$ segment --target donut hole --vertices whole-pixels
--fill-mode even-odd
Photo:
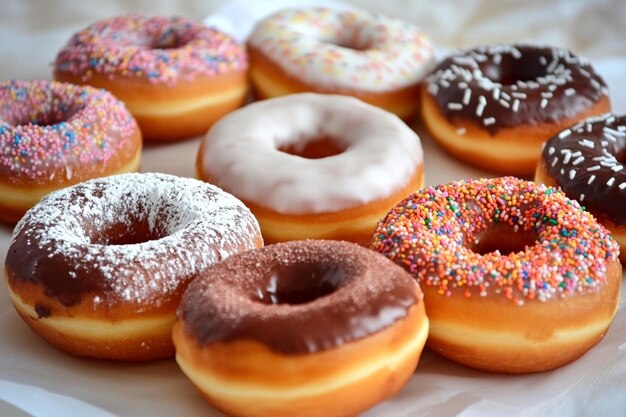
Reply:
[[[151,227],[147,219],[132,219],[131,222],[117,222],[109,225],[91,234],[91,243],[93,244],[110,246],[138,244],[161,239],[167,235],[163,227],[157,224]]]
[[[325,42],[343,48],[355,51],[366,51],[373,48],[374,44],[374,41],[371,35],[371,29],[367,25],[363,26],[357,23],[351,22],[353,23],[347,22],[347,24],[338,31],[333,38],[325,39]]]
[[[510,224],[495,223],[491,223],[487,228],[478,234],[468,246],[473,252],[483,255],[497,251],[502,255],[508,255],[514,253],[525,251],[529,247],[533,246],[537,243],[538,237],[537,231],[529,230],[515,230]]]
[[[308,141],[297,141],[305,143],[294,143],[284,146],[279,147],[278,150],[288,154],[302,157],[308,159],[320,159],[338,155],[346,151],[346,148],[341,146],[335,141],[328,137],[324,137],[322,138],[318,138]]]
[[[535,81],[539,78],[544,77],[548,74],[546,66],[542,64],[539,54],[526,54],[523,59],[516,59],[511,56],[503,57],[501,62],[497,65],[491,61],[487,61],[487,63],[483,65],[481,69],[483,73],[487,78],[504,86],[513,85],[520,81],[524,82]],[[544,60],[551,61],[552,57],[544,57]]]
[[[256,289],[255,300],[268,305],[279,305],[283,304],[296,305],[309,303],[331,294],[337,290],[345,276],[344,270],[336,266],[309,264],[300,264],[298,265],[281,266],[271,270],[264,285]]]

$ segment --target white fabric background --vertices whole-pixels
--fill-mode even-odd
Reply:
[[[220,416],[201,400],[173,361],[128,365],[76,359],[54,349],[41,340],[23,324],[11,307],[4,285],[0,285],[0,417],[38,416]],[[366,413],[367,417],[468,416],[589,416],[623,416],[626,409],[626,312],[624,301],[607,337],[593,350],[575,363],[551,372],[516,377],[493,375],[471,370],[426,352],[409,384],[399,395]],[[589,57],[608,82],[615,112],[626,112],[626,0],[539,0],[507,1],[354,0],[346,2],[410,20],[429,32],[435,45],[443,50],[485,43],[525,41],[564,46]],[[51,64],[58,50],[74,32],[99,19],[131,11],[181,15],[201,19],[223,6],[225,2],[216,0],[0,0],[0,79],[50,79]],[[142,169],[193,177],[193,165],[199,139],[174,145],[149,146],[144,150]],[[463,178],[486,176],[491,174],[464,165],[446,156],[419,127],[425,151],[427,184],[435,184]],[[11,228],[0,225],[0,261],[4,264]],[[237,0],[253,7],[278,1]]]

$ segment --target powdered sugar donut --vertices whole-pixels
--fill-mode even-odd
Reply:
[[[179,300],[188,283],[214,263],[236,252],[262,246],[258,224],[249,211],[235,198],[210,185],[191,179],[185,179],[163,174],[126,174],[88,181],[50,194],[28,212],[16,226],[6,259],[5,273],[11,299],[17,311],[31,328],[52,344],[75,355],[98,358],[124,360],[146,360],[167,357],[173,354],[171,330]]]
[[[87,84],[107,89],[124,101],[137,120],[147,140],[177,140],[205,133],[211,124],[221,116],[243,104],[247,94],[247,55],[243,46],[227,35],[186,18],[130,14],[97,22],[75,34],[56,57],[54,75],[56,79],[77,84]]]
[[[271,242],[304,239],[339,239],[368,244],[377,221],[403,196],[421,187],[424,180],[422,150],[419,137],[398,118],[392,114],[351,97],[304,93],[254,103],[224,117],[210,130],[200,146],[197,163],[198,178],[215,184],[242,199],[259,220],[266,241]]]
[[[342,11],[326,8],[310,8],[306,9],[285,9],[274,13],[257,24],[249,38],[248,44],[251,63],[250,75],[255,93],[259,98],[270,98],[298,92],[314,92],[351,95],[392,112],[403,118],[408,118],[416,112],[418,104],[418,85],[429,69],[434,58],[432,45],[425,34],[413,25],[400,20],[364,10],[352,9]]]

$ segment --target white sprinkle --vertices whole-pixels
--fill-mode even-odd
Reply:
[[[569,88],[564,91],[564,92],[566,96],[570,96],[575,94],[576,92],[577,91],[573,88]]]
[[[457,129],[456,133],[459,135],[464,135],[466,132],[466,128],[462,127],[462,128]]]
[[[617,172],[621,171],[623,168],[623,166],[618,164],[611,167],[611,169],[612,171]]]
[[[540,64],[544,66],[547,65],[547,61],[545,57],[544,56],[540,56],[539,58]]]
[[[478,105],[476,109],[476,115],[477,117],[481,117],[483,113],[485,107],[487,103],[487,101],[485,97],[481,95],[478,100]]]
[[[483,120],[483,124],[486,126],[494,124],[496,120],[494,117],[490,117]]]
[[[587,171],[592,172],[592,171],[596,171],[602,168],[601,167],[600,165],[596,165],[588,168],[587,167]]]
[[[587,123],[586,126],[587,133],[588,132],[590,133],[591,132],[593,127],[591,123]]]
[[[552,146],[550,146],[548,150],[548,153],[551,157],[552,153],[553,155],[555,151],[555,148]]]
[[[586,159],[582,156],[579,157],[572,162],[572,165],[576,166],[577,165],[584,161]]]
[[[580,202],[584,201],[585,196],[586,195],[581,193],[580,196],[579,200]]]
[[[500,89],[498,88],[494,88],[493,91],[493,96],[494,100],[499,100],[500,96]]]
[[[471,97],[471,88],[470,90],[469,88],[465,90],[462,102],[463,102],[464,105],[468,105],[470,101]]]
[[[520,102],[518,99],[515,99],[512,106],[512,110],[515,112],[517,112],[519,108]]]
[[[463,104],[450,102],[449,104],[448,102],[448,108],[451,110],[462,110],[463,106],[461,105]]]
[[[576,171],[573,169],[569,171],[569,176],[570,180],[573,180],[576,174]]]
[[[511,95],[516,98],[525,99],[527,98],[527,95],[525,93],[519,92],[512,92],[512,94]]]
[[[591,175],[589,178],[588,182],[586,183],[589,185],[594,181],[596,177],[595,175]],[[590,169],[587,170],[590,171]]]
[[[565,155],[565,156],[563,160],[563,164],[567,165],[569,162],[571,158],[572,153],[568,151]]]
[[[626,137],[626,133],[623,131],[613,129],[607,126],[606,125],[603,129],[604,132],[607,133],[618,136],[625,137]]]
[[[496,54],[493,58],[493,62],[497,65],[499,65],[501,61],[502,57],[500,54]]]
[[[570,129],[566,129],[558,134],[558,138],[561,139],[563,139],[568,136],[572,133]]]
[[[551,92],[542,92],[541,95],[542,97],[547,98],[548,98],[548,99],[553,97],[553,93]]]
[[[606,185],[607,183],[607,186],[610,186],[608,187],[612,186],[615,180],[615,179],[616,178],[612,177],[607,181]]]
[[[437,95],[439,87],[436,83],[429,83],[429,84],[427,88],[428,93],[433,96]]]
[[[619,184],[619,188],[622,190],[626,188],[626,182],[623,182]]]
[[[592,77],[591,76],[591,74],[589,72],[582,68],[579,68],[580,73],[584,76],[588,78]]]
[[[547,107],[548,103],[548,99],[544,98],[543,98],[540,103],[540,106],[542,109]]]
[[[502,99],[500,99],[499,102],[502,106],[506,108],[510,108],[510,104],[506,101]]]
[[[584,139],[578,142],[581,146],[587,147],[593,149],[595,148],[594,142],[587,139]]]
[[[558,162],[558,157],[554,157],[554,158],[551,165],[552,167],[556,166],[556,165]]]

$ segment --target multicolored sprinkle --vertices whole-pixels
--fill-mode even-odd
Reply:
[[[607,262],[618,259],[619,247],[606,230],[575,201],[569,199],[556,189],[510,177],[492,179],[468,180],[427,188],[412,195],[397,205],[378,225],[372,243],[373,249],[388,257],[404,267],[417,278],[421,285],[437,287],[441,295],[487,296],[490,292],[499,294],[520,305],[529,300],[546,300],[594,291],[606,282]],[[497,222],[510,228],[511,234],[522,231],[537,233],[537,242],[520,251],[503,255],[498,250],[482,254],[472,251],[470,246],[478,243],[481,234]]]
[[[151,83],[171,85],[180,80],[189,81],[200,75],[211,76],[227,73],[233,71],[245,71],[248,65],[247,56],[244,47],[229,36],[193,20],[177,17],[147,16],[139,14],[130,14],[97,22],[74,35],[63,49],[58,53],[55,63],[55,71],[81,75],[85,83],[96,73],[114,77],[145,78]]]
[[[78,168],[90,164],[94,165],[93,171],[111,171],[104,166],[119,152],[134,154],[140,145],[135,137],[138,128],[133,118],[120,101],[104,90],[57,82],[43,81],[8,81],[0,83],[0,175],[14,183],[29,183],[66,182]],[[55,177],[62,172],[63,178]]]
[[[430,69],[434,56],[433,48],[426,34],[411,24],[403,21],[368,11],[353,9],[342,11],[326,8],[310,8],[306,9],[286,9],[278,11],[258,23],[250,37],[249,43],[294,77],[322,88],[343,88],[370,91],[387,91],[401,88],[418,83]]]

